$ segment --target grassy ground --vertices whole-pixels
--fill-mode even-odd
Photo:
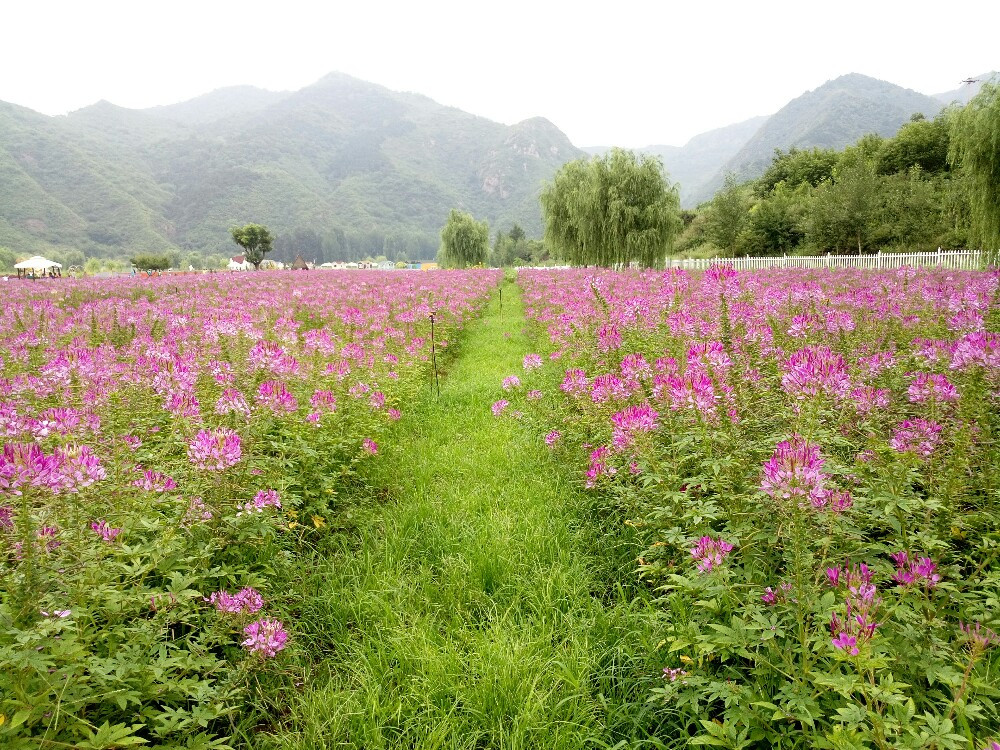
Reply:
[[[381,500],[366,511],[356,533],[339,535],[341,547],[317,559],[303,584],[303,615],[297,629],[321,658],[304,678],[301,692],[279,700],[289,711],[279,722],[281,731],[255,734],[247,741],[259,748],[510,748],[658,747],[654,714],[645,702],[649,681],[655,678],[656,614],[643,595],[611,585],[603,574],[615,561],[585,497],[570,485],[566,469],[555,464],[541,440],[511,419],[496,419],[489,413],[503,376],[520,372],[522,356],[530,350],[516,286],[504,287],[502,321],[496,299],[464,335],[442,384],[440,401],[430,395],[407,411],[394,440],[383,448],[365,479]]]

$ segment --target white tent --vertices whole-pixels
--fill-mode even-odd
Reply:
[[[32,272],[37,275],[44,275],[53,269],[62,269],[62,264],[47,259],[41,256],[33,256],[33,257],[15,264],[19,276],[24,272]]]
[[[34,256],[26,260],[15,264],[15,268],[19,269],[45,271],[51,268],[62,268],[62,264],[47,259],[41,256]]]

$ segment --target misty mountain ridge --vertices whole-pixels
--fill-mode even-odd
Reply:
[[[551,121],[539,116],[510,126],[439,104],[420,94],[395,91],[339,73],[332,73],[296,92],[272,92],[250,86],[223,88],[184,102],[135,111],[102,101],[61,117],[49,117],[15,105],[0,103],[0,243],[22,254],[76,249],[100,257],[189,249],[228,255],[233,249],[228,227],[253,221],[268,225],[277,235],[326,239],[355,255],[397,250],[413,257],[431,257],[449,209],[460,208],[502,230],[517,221],[533,236],[541,233],[539,190],[565,162],[608,150],[599,146],[580,150]],[[982,82],[931,97],[859,74],[847,74],[800,95],[777,112],[699,134],[682,146],[654,145],[636,150],[661,157],[672,181],[679,183],[684,207],[709,199],[728,171],[748,180],[764,172],[776,148],[843,148],[869,132],[891,137],[916,111],[933,118],[948,102],[967,100]]]

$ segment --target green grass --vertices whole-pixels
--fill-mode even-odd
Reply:
[[[503,376],[518,372],[529,347],[516,286],[506,285],[502,321],[496,299],[464,335],[443,382],[439,401],[430,394],[409,409],[393,440],[382,448],[365,480],[374,498],[362,511],[355,532],[337,535],[339,547],[316,559],[302,585],[299,638],[318,659],[301,679],[302,689],[280,697],[259,695],[258,702],[280,713],[265,731],[246,734],[248,744],[261,748],[514,748],[656,747],[656,713],[645,701],[657,668],[655,610],[640,590],[625,590],[599,575],[611,566],[602,539],[616,535],[596,527],[589,499],[571,486],[566,469],[555,462],[540,439],[511,418],[495,419],[489,411]]]

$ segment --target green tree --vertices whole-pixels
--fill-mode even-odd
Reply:
[[[811,244],[820,249],[836,251],[856,251],[860,255],[866,248],[871,249],[873,234],[878,225],[882,196],[882,187],[870,161],[862,157],[844,159],[844,164],[835,171],[833,182],[823,183],[815,190],[810,212],[808,238]]]
[[[615,149],[604,156],[571,162],[563,166],[542,192],[541,201],[545,222],[545,239],[556,255],[576,265],[623,265],[634,261],[650,268],[663,263],[681,226],[678,191],[668,181],[659,158],[646,156],[638,157],[633,152]]]
[[[159,255],[146,253],[133,256],[130,260],[131,263],[137,270],[149,272],[166,270],[171,267],[170,258],[164,255]]]
[[[0,271],[13,271],[16,261],[16,257],[13,251],[6,247],[0,246]]]
[[[886,175],[903,172],[917,166],[926,173],[936,173],[946,170],[949,145],[949,137],[947,117],[942,115],[931,121],[924,119],[914,119],[903,125],[894,137],[883,142],[876,158],[876,166],[879,174]]]
[[[715,194],[706,212],[706,234],[715,245],[731,256],[737,254],[737,246],[739,238],[748,225],[751,202],[749,187],[738,183],[736,177],[732,172],[726,175],[724,187]]]
[[[786,254],[792,252],[802,241],[805,235],[804,224],[810,193],[809,184],[803,183],[794,190],[789,189],[784,182],[779,182],[767,197],[756,204],[749,211],[748,225],[743,238],[744,249],[750,254],[755,255]]]
[[[265,255],[272,250],[273,238],[268,229],[264,226],[250,223],[242,227],[232,227],[230,232],[234,241],[243,249],[246,260],[254,265],[255,269],[259,269]]]
[[[478,222],[472,215],[452,209],[446,223],[441,232],[440,261],[443,266],[462,268],[475,265],[485,265],[489,248],[489,229],[486,222]]]
[[[979,94],[955,115],[952,126],[949,159],[953,165],[958,164],[965,177],[965,186],[969,204],[970,240],[987,249],[1000,249],[1000,84],[984,84]]]
[[[788,188],[794,189],[804,182],[814,187],[831,179],[839,156],[835,150],[814,148],[810,150],[801,150],[793,148],[786,153],[777,148],[771,164],[756,183],[756,191],[762,196],[769,194],[780,183],[784,183]]]

